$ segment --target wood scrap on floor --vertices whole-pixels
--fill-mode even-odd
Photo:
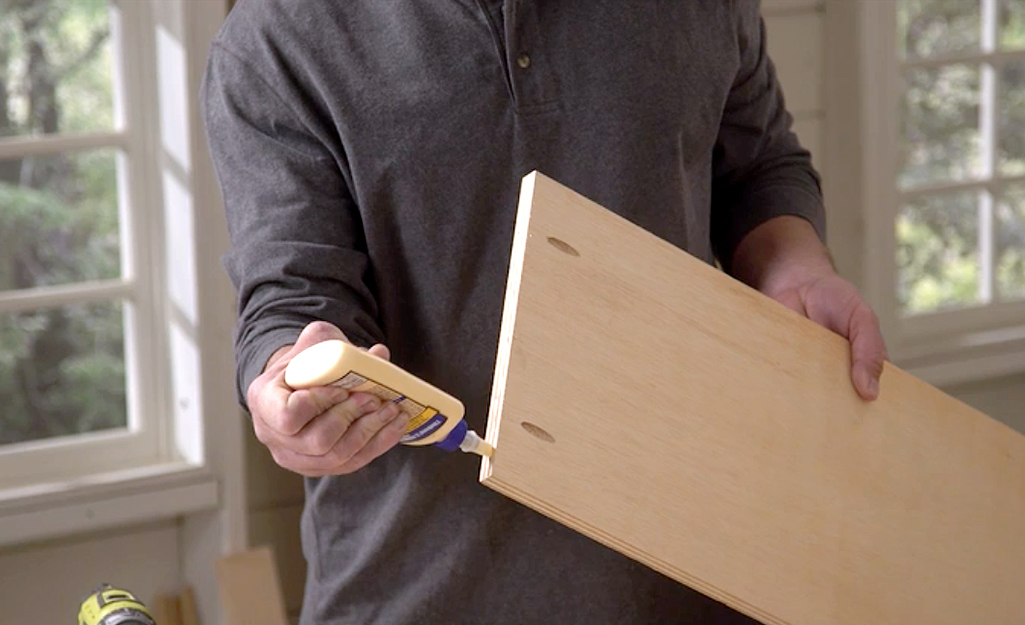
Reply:
[[[223,625],[288,625],[278,573],[271,548],[265,546],[222,557],[217,561],[216,570],[222,609]]]

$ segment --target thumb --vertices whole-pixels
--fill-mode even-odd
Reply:
[[[877,319],[872,311],[866,306],[859,306],[851,317],[849,330],[852,364],[852,380],[859,394],[866,400],[872,400],[878,398],[880,379],[884,369],[884,363],[887,358],[886,346]]]
[[[384,344],[378,343],[369,348],[368,353],[386,360],[390,360],[390,351]]]
[[[328,340],[339,340],[348,341],[347,337],[337,326],[325,321],[315,321],[308,324],[301,332],[294,345],[292,350],[293,354],[297,353],[315,344]]]

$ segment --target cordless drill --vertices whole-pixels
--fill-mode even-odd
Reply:
[[[128,591],[115,588],[107,584],[103,584],[82,603],[78,617],[78,625],[156,625],[152,615],[141,601]]]

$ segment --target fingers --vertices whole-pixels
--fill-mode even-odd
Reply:
[[[851,344],[851,356],[852,362],[851,377],[858,394],[867,400],[875,400],[879,394],[879,384],[887,354],[885,345],[877,317],[867,305],[862,302],[851,315],[847,334]]]
[[[333,339],[348,340],[342,331],[330,323],[315,321],[305,326],[294,344],[280,349],[270,358],[264,372],[249,386],[247,397],[257,438],[268,447],[277,463],[285,468],[304,475],[319,476],[352,472],[364,466],[399,442],[409,419],[392,404],[383,405],[379,399],[365,393],[350,393],[338,387],[325,386],[294,390],[284,383],[284,372],[289,362],[299,353],[314,344]],[[375,344],[367,352],[384,359],[390,359],[389,349],[384,344]]]
[[[409,418],[405,412],[399,412],[397,416],[374,434],[372,438],[357,452],[339,470],[349,473],[363,467],[395,446],[406,432]]]
[[[361,416],[348,426],[334,445],[323,454],[315,455],[301,453],[286,446],[269,446],[276,462],[282,467],[309,477],[318,477],[351,473],[362,468],[395,446],[404,434],[408,419],[394,404],[390,403],[379,409]],[[317,422],[317,427],[327,422]]]
[[[827,279],[816,281],[804,287],[802,297],[807,315],[810,319],[848,339],[851,353],[851,379],[856,391],[863,399],[874,400],[879,396],[880,380],[887,354],[878,319],[853,285],[838,276],[832,276]]]
[[[312,456],[322,456],[332,451],[343,437],[347,435],[349,430],[358,427],[354,424],[366,422],[363,418],[382,409],[382,402],[376,397],[363,393],[356,393],[318,415],[298,432],[282,440],[280,445],[301,454]]]
[[[376,344],[370,348],[369,347],[368,353],[377,356],[386,360],[390,360],[390,351],[385,345],[381,344]]]
[[[331,386],[325,387],[316,387],[293,392],[276,378],[261,380],[260,384],[251,395],[250,406],[254,424],[262,427],[280,436],[290,436],[296,434],[317,416],[348,398],[348,393],[343,389]]]

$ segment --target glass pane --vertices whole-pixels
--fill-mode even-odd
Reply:
[[[1003,174],[1008,176],[1025,175],[1025,62],[1006,64],[1001,73],[1000,120],[1000,167]],[[1025,6],[1025,0],[1021,0],[1023,6]]]
[[[114,125],[112,51],[107,0],[33,0],[17,2],[0,2],[0,137],[42,134],[112,130]]]
[[[127,424],[122,314],[120,303],[102,303],[17,313],[0,314],[0,426],[0,445],[123,427]]]
[[[999,6],[1000,44],[1006,49],[1018,49],[1025,48],[1025,0],[998,0]]]
[[[27,288],[46,285],[64,284],[93,279],[117,278],[120,274],[118,217],[115,154],[107,151],[71,155],[30,158],[0,162],[0,290]]]
[[[905,313],[918,313],[950,307],[970,305],[978,301],[979,284],[977,194],[971,192],[922,198],[901,207],[897,221],[898,289],[898,302]]]
[[[997,293],[1001,299],[1025,299],[1025,185],[1019,184],[1007,188],[997,207],[996,236],[996,253],[995,270]]]
[[[931,69],[913,69],[906,72],[906,90],[903,101],[901,121],[900,154],[901,171],[899,181],[904,188],[929,183],[963,180],[981,176],[979,117],[979,70],[978,66],[952,65]]]
[[[981,38],[981,11],[980,0],[900,0],[898,11],[898,34],[905,56],[911,58],[927,57],[975,50],[979,49]]]

